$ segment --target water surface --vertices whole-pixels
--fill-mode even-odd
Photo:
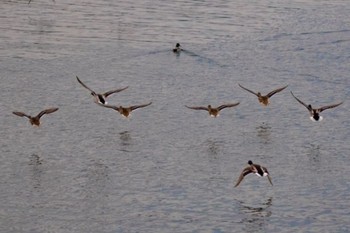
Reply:
[[[34,0],[28,5],[26,0],[0,2],[0,58],[1,100],[0,227],[1,232],[224,232],[349,232],[350,211],[349,152],[349,107],[350,7],[348,1],[248,1],[102,1]],[[127,90],[109,97],[109,103],[126,106],[154,102],[150,107],[134,111],[130,119],[125,119],[113,110],[102,108],[93,103],[90,94],[75,79],[76,75],[97,92],[129,86]],[[274,186],[270,186],[267,179],[248,175],[239,187],[232,188],[248,159],[269,168]],[[302,100],[316,107],[345,100],[342,106],[323,112],[324,120],[318,123],[310,121],[307,110],[290,95],[290,90]],[[48,107],[60,107],[59,111],[43,118],[41,128],[32,128],[28,121],[13,115],[11,111],[22,111],[33,115]],[[287,89],[273,96],[269,107],[262,107],[255,96],[241,89],[237,83],[263,93],[288,84]],[[218,118],[211,118],[206,112],[187,109],[183,106],[216,105],[238,101],[240,106],[223,110]],[[171,50],[178,41],[187,51],[175,56]]]

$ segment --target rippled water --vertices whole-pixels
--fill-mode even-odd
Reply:
[[[350,3],[346,1],[244,1],[172,1],[34,0],[28,5],[26,0],[5,0],[0,2],[0,97],[1,128],[0,179],[0,232],[214,232],[350,232],[349,130],[350,58]],[[75,79],[76,74],[90,87],[99,92],[129,86],[128,90],[112,95],[108,100],[110,104],[132,105],[153,102],[151,106],[134,111],[130,119],[125,119],[113,110],[102,108],[93,103],[90,94]],[[274,186],[270,186],[267,179],[248,175],[237,189],[233,187],[241,171],[247,164],[248,159],[269,168]],[[317,107],[344,100],[344,105],[322,113],[324,120],[317,123],[310,121],[307,110],[291,96],[290,91],[304,101]],[[43,117],[40,128],[32,128],[27,120],[13,115],[11,111],[22,111],[33,115],[48,107],[60,107],[59,111]],[[255,96],[241,89],[237,83],[263,93],[288,84],[288,88],[272,97],[269,107],[262,107]],[[197,106],[216,105],[240,101],[237,107],[223,110],[218,118],[211,118],[206,112],[187,109],[184,105]],[[178,41],[186,50],[177,56],[171,50]]]

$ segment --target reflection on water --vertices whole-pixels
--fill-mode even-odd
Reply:
[[[271,142],[271,126],[267,123],[263,122],[262,124],[257,127],[256,126],[257,134],[257,135],[260,139],[262,143],[267,144]]]
[[[127,146],[131,144],[131,137],[129,131],[122,131],[124,132],[119,133],[120,135],[120,139],[122,147],[123,146]]]
[[[35,154],[32,154],[30,158],[29,166],[30,164],[31,166],[32,176],[33,188],[36,188],[34,189],[40,188],[41,184],[42,174],[43,173],[42,166],[42,160],[39,155]]]
[[[121,146],[120,150],[126,152],[131,152],[132,142],[132,138],[129,131],[124,131],[118,134],[120,135],[119,139],[120,137],[120,146]]]
[[[248,204],[242,201],[239,201],[240,206],[239,207],[240,212],[243,217],[241,221],[245,226],[246,233],[247,232],[258,232],[262,231],[265,232],[267,222],[272,213],[269,207],[272,205],[272,197],[270,197],[264,202],[260,204],[252,206],[252,204]]]
[[[207,140],[205,143],[207,147],[207,152],[208,154],[214,156],[215,158],[218,154],[220,150],[220,144],[221,144],[223,143],[219,141]]]
[[[314,162],[318,162],[320,161],[320,157],[321,151],[320,145],[310,144],[309,143],[306,147],[306,154],[310,159],[311,160]]]

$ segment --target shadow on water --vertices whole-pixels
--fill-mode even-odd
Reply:
[[[239,201],[239,206],[238,208],[242,216],[242,220],[241,221],[245,226],[246,233],[247,232],[252,232],[261,231],[265,232],[268,219],[272,214],[272,210],[271,212],[270,208],[272,205],[272,197],[269,197],[268,199],[260,204],[255,205],[246,203],[243,201]]]

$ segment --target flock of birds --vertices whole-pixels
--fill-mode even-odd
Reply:
[[[93,97],[93,101],[100,106],[112,109],[120,113],[124,117],[128,118],[133,110],[146,107],[152,104],[152,102],[146,103],[147,104],[135,105],[126,107],[113,105],[108,105],[106,98],[112,94],[120,92],[127,89],[128,86],[123,88],[111,90],[101,94],[96,92],[90,88],[80,80],[78,76],[76,76],[77,81],[86,89],[88,90]],[[260,177],[268,176],[267,177],[271,185],[273,185],[271,178],[267,169],[259,164],[254,164],[250,159],[248,162],[248,166],[244,168],[239,177],[235,186],[236,187],[240,184],[245,176],[251,173],[255,174]],[[334,108],[342,104],[343,102],[338,103],[325,106],[318,108],[313,108],[310,104],[306,104],[298,98],[291,92],[292,96],[301,104],[306,107],[310,114],[310,119],[314,121],[320,121],[324,118],[319,114],[323,111],[327,109]],[[211,105],[205,106],[189,106],[185,105],[187,108],[195,110],[204,110],[208,112],[210,116],[215,117],[219,116],[219,113],[222,109],[234,107],[240,104],[239,102],[235,103],[224,104],[217,107],[212,107]],[[267,106],[270,102],[270,98],[274,95],[282,91],[288,87],[288,85],[274,90],[263,96],[260,92],[253,91],[239,84],[238,84],[241,88],[257,96],[258,100],[263,106]],[[40,126],[40,118],[46,114],[50,114],[55,112],[60,108],[50,108],[42,111],[34,117],[23,112],[14,111],[13,114],[22,117],[27,117],[31,125],[36,126]],[[180,44],[178,42],[172,52],[179,54],[183,50]]]

